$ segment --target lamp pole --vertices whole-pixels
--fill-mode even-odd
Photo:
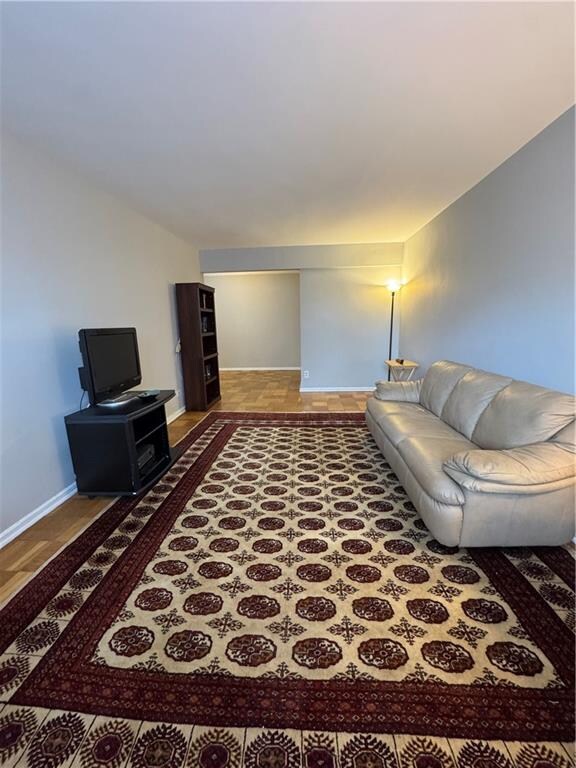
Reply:
[[[389,352],[388,359],[391,360],[392,358],[393,329],[394,311],[395,292],[393,289],[391,292],[391,306],[390,325],[389,348]],[[389,365],[388,370],[388,382],[391,378],[391,369]]]

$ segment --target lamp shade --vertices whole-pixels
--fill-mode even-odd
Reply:
[[[393,293],[399,291],[403,284],[400,280],[395,279],[391,279],[386,282],[386,287]]]

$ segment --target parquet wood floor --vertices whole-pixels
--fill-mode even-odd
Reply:
[[[342,392],[338,393],[299,393],[300,373],[296,371],[248,371],[244,372],[221,372],[222,400],[214,409],[234,411],[287,411],[291,412],[310,411],[344,411],[363,412],[369,393]],[[84,497],[74,496],[16,538],[0,551],[0,603],[6,600],[24,582],[111,503],[110,499],[100,498],[90,500]],[[197,423],[206,415],[201,412],[185,412],[169,426],[171,445],[176,444]]]

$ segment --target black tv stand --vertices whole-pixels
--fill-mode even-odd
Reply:
[[[165,403],[175,396],[174,390],[163,390],[152,400],[133,399],[115,409],[93,406],[64,417],[79,494],[90,496],[129,496],[141,493],[158,481],[174,462],[174,457],[169,444],[165,408]]]

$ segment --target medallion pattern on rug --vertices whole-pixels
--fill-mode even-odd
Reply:
[[[573,738],[574,612],[573,559],[565,548],[470,550],[445,547],[432,537],[368,433],[360,414],[251,414],[213,413],[180,443],[182,456],[159,484],[142,498],[119,500],[20,591],[0,614],[0,759],[35,766],[81,765],[268,766],[567,766],[573,763],[567,743]]]

